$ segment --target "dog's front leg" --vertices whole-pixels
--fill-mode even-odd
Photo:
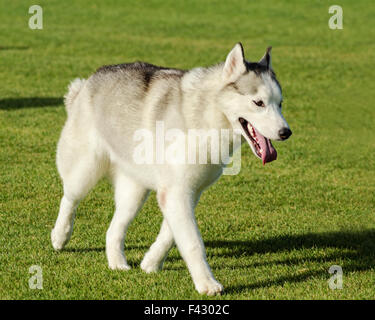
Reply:
[[[195,202],[195,195],[191,194],[191,190],[187,191],[180,188],[173,188],[165,190],[158,194],[158,199],[165,218],[172,232],[176,244],[181,255],[186,263],[198,292],[202,294],[213,295],[223,292],[223,286],[216,281],[206,260],[205,248],[196,222],[194,212]]]

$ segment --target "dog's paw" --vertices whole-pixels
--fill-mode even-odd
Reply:
[[[66,234],[67,233],[60,232],[55,229],[53,229],[51,233],[51,240],[53,248],[57,251],[61,251],[65,246],[67,242],[68,242],[70,237],[70,233]]]
[[[145,257],[141,263],[140,267],[144,272],[149,273],[159,272],[162,268],[162,264],[153,262],[152,260],[148,259]]]
[[[113,270],[122,270],[126,271],[131,269],[131,268],[127,263],[125,256],[120,252],[113,252],[110,254],[109,255],[107,250],[107,254],[108,264],[109,268]]]
[[[131,267],[126,263],[121,263],[117,264],[111,263],[113,264],[109,264],[109,268],[112,270],[118,270],[127,271],[131,269]]]
[[[208,279],[203,280],[196,284],[196,289],[200,294],[204,294],[210,296],[211,296],[223,293],[224,289],[222,285],[219,282],[212,278],[208,278]]]

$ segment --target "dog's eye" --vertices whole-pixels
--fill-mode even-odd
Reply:
[[[280,102],[279,107],[281,110],[282,106],[282,102]]]
[[[257,101],[253,100],[253,101],[257,106],[261,107],[265,107],[265,106],[262,100]]]

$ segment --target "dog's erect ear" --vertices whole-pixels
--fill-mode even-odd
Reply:
[[[271,53],[272,47],[268,47],[266,51],[266,52],[262,58],[258,63],[261,65],[265,66],[268,69],[272,68],[271,67]]]
[[[228,83],[236,81],[240,76],[242,74],[246,71],[246,68],[244,58],[244,53],[243,48],[241,43],[237,43],[228,55],[225,62],[222,75],[224,81]]]

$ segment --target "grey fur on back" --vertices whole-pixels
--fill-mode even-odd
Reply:
[[[108,80],[108,77],[113,78],[118,80],[122,77],[128,80],[133,81],[138,85],[142,84],[139,88],[147,91],[151,87],[154,80],[162,79],[175,78],[181,78],[186,71],[178,69],[158,66],[149,63],[143,62],[137,62],[103,66],[97,69],[93,76],[94,79],[104,77]]]
[[[135,130],[142,128],[153,129],[155,125],[155,121],[162,119],[168,108],[173,109],[181,108],[182,95],[181,88],[181,80],[186,71],[172,68],[159,67],[145,62],[134,62],[100,67],[88,80],[87,85],[96,126],[103,138],[116,150],[125,150],[119,146],[131,148],[133,146],[124,146],[123,136],[133,136]],[[132,139],[126,142],[131,143]]]

